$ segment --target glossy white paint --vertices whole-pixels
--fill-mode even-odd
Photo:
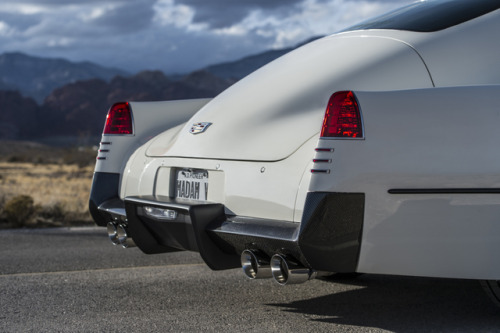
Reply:
[[[474,85],[487,84],[499,84],[500,66],[498,66],[500,57],[500,45],[497,41],[500,28],[500,11],[498,10],[482,17],[448,29],[431,34],[426,38],[413,42],[415,47],[424,60],[431,73],[436,86]]]
[[[310,162],[314,154],[314,149],[317,143],[317,137],[309,140],[287,159],[275,162],[261,162],[235,161],[215,159],[190,159],[173,157],[155,158],[147,157],[144,153],[149,149],[152,143],[144,145],[131,157],[126,167],[122,184],[121,197],[140,195],[165,195],[172,194],[170,170],[181,167],[185,168],[204,169],[209,171],[209,201],[224,203],[228,214],[295,222],[300,222],[305,196],[297,199],[297,188],[303,183],[302,179],[308,179]]]

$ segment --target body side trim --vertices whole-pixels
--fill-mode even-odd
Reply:
[[[389,189],[388,192],[390,194],[500,194],[500,188],[424,188],[420,189]]]

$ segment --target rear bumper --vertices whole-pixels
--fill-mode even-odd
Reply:
[[[223,204],[211,203],[196,203],[177,200],[166,197],[126,197],[124,202],[114,199],[108,200],[99,206],[100,216],[108,216],[108,221],[122,221],[136,244],[142,251],[149,254],[182,250],[198,251],[210,268],[217,270],[240,267],[240,253],[245,250],[257,251],[263,255],[270,257],[278,253],[292,258],[304,266],[318,271],[339,272],[355,272],[359,257],[364,213],[365,195],[361,193],[338,193],[310,192],[307,197],[302,223],[258,219],[226,215]],[[145,213],[144,207],[152,207],[172,210],[176,212],[175,219],[166,221],[149,216]]]

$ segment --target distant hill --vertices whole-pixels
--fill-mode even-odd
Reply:
[[[45,137],[56,134],[60,136],[95,136],[101,134],[107,110],[114,103],[118,101],[153,101],[198,98],[213,97],[231,85],[234,81],[216,77],[208,72],[200,71],[192,73],[177,81],[170,81],[161,71],[145,71],[130,77],[117,76],[108,83],[100,79],[85,80],[66,85],[55,90],[47,97],[40,109],[41,119],[40,123],[42,130],[38,133]]]
[[[72,62],[64,59],[36,57],[17,52],[0,54],[0,90],[6,90],[19,91],[22,96],[33,98],[40,105],[44,100],[54,89],[79,81],[94,79],[100,79],[108,82],[116,76],[127,77],[132,74],[119,69],[105,67],[89,62]],[[206,72],[223,79],[239,80],[257,69],[301,45],[306,43],[302,43],[294,47],[272,50],[245,57],[238,60],[211,65],[194,72]],[[189,74],[177,75],[172,81],[180,81]],[[310,42],[316,38],[306,41]]]
[[[14,53],[5,53],[0,55],[0,90],[17,90],[24,96],[28,96],[33,98],[40,103],[49,94],[55,89],[69,83],[94,78],[109,80],[118,75],[126,76],[128,73],[122,70],[104,67],[88,62],[73,62],[63,59],[40,58],[16,52]]]
[[[0,139],[14,139],[36,135],[36,130],[39,112],[39,107],[33,99],[21,96],[17,91],[0,91]]]
[[[101,134],[107,110],[114,103],[118,101],[154,101],[214,97],[236,81],[220,78],[206,71],[196,71],[176,81],[170,81],[161,71],[145,71],[129,77],[116,76],[108,82],[97,78],[70,83],[56,89],[46,97],[43,104],[39,105],[31,98],[22,96],[16,91],[0,91],[0,139],[15,140],[24,139],[36,140],[53,136],[76,137],[95,137]]]

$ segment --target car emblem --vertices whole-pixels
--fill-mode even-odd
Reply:
[[[197,134],[202,133],[213,123],[207,122],[197,122],[199,123],[194,123],[189,130],[190,133],[193,134]]]

